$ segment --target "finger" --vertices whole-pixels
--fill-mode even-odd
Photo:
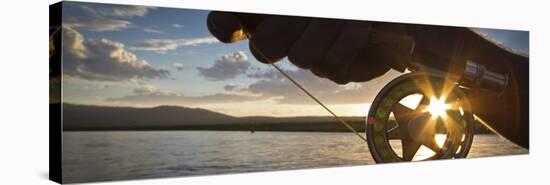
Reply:
[[[367,41],[371,27],[371,23],[364,21],[348,21],[344,27],[342,31],[334,43],[327,52],[321,70],[324,70],[323,74],[327,74],[327,77],[333,81],[340,84],[344,84],[350,82],[349,67],[356,59],[359,55],[363,46]]]
[[[310,71],[315,75],[322,78],[326,78],[325,74],[321,72],[321,66],[319,65],[315,65],[311,66],[311,67]]]
[[[226,43],[230,43],[245,39],[246,39],[246,35],[244,33],[241,25],[241,21],[239,19],[235,14],[227,12],[212,11],[208,14],[207,21],[207,26],[211,34],[215,37],[222,42]]]
[[[337,38],[340,32],[341,28],[345,22],[341,20],[327,19],[312,19],[305,30],[298,40],[294,43],[290,49],[288,57],[290,61],[300,68],[318,70],[313,68],[321,67],[319,66],[324,59],[326,52]],[[323,73],[323,69],[317,72]]]
[[[252,34],[255,32],[256,27],[268,17],[272,16],[273,15],[260,14],[240,13],[234,13],[239,19],[243,28],[247,33]]]
[[[264,63],[273,63],[287,56],[290,47],[302,33],[309,21],[309,18],[288,16],[271,16],[262,21],[256,28],[254,34],[250,40],[249,45],[251,51],[255,58]]]
[[[377,59],[373,53],[370,53],[363,48],[359,55],[356,59],[349,67],[349,80],[353,82],[361,82],[368,81],[374,78],[381,76],[391,69],[387,64],[386,64]]]

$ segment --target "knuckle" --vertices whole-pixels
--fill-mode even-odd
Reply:
[[[330,71],[327,74],[329,79],[338,84],[345,84],[349,82],[350,82],[348,73],[347,68],[347,67],[340,65],[340,67],[336,68],[334,68],[326,69]]]
[[[311,68],[310,71],[315,75],[322,78],[325,78],[326,76],[320,69],[320,67],[315,67],[315,66]]]
[[[265,55],[264,50],[261,49],[261,45],[258,45],[256,41],[254,40],[250,40],[249,44],[249,48],[253,56],[259,61],[267,64],[275,62],[275,61],[272,60]]]
[[[350,82],[348,79],[342,78],[329,78],[330,80],[340,85],[344,85]]]
[[[305,51],[302,50],[301,47],[292,46],[290,48],[287,56],[289,61],[298,67],[304,69],[308,69],[312,68],[312,63],[311,58],[304,55]]]

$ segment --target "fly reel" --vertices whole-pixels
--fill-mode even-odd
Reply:
[[[474,137],[473,124],[474,119],[467,99],[462,89],[453,81],[440,74],[421,72],[413,72],[399,77],[387,84],[376,97],[371,106],[367,120],[366,134],[370,152],[377,163],[426,160],[458,158],[463,158],[467,156]]]

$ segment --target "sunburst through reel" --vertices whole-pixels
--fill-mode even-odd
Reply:
[[[370,152],[377,163],[426,160],[460,158],[466,157],[468,153],[474,137],[473,126],[473,115],[467,99],[464,93],[456,83],[442,75],[420,72],[415,72],[400,76],[384,87],[374,100],[368,115],[366,133]]]

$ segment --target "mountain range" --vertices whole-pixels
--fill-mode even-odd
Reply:
[[[336,121],[333,117],[323,116],[279,117],[258,116],[240,117],[236,117],[204,109],[173,106],[161,106],[149,108],[121,107],[113,107],[69,104],[65,103],[62,106],[63,129],[66,130],[259,130],[282,131],[349,131],[343,125]],[[342,117],[350,124],[359,131],[364,131],[365,117]]]
[[[327,116],[274,117],[264,116],[257,116],[237,117],[224,114],[205,109],[174,106],[161,106],[149,108],[123,107],[96,106],[90,105],[81,105],[62,103],[62,110],[63,130],[68,131],[97,131],[120,130],[233,130],[276,131],[306,131],[329,132],[349,132],[348,128],[343,125],[332,117]],[[365,131],[365,117],[340,117],[361,133]],[[478,123],[474,123],[474,129],[476,133],[492,133],[482,125]]]

